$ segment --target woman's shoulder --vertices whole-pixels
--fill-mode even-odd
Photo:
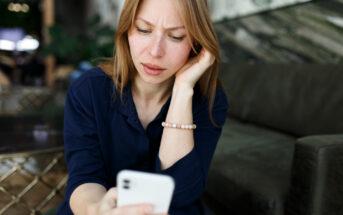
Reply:
[[[105,111],[111,106],[113,95],[113,80],[106,75],[101,68],[95,67],[85,72],[76,80],[71,84],[68,90],[67,99],[72,105],[68,107],[71,107],[75,105],[84,109],[88,111],[90,110],[95,111],[94,107],[97,107],[96,111]]]
[[[91,86],[103,87],[106,86],[111,85],[113,82],[110,77],[107,76],[101,67],[95,67],[85,72],[76,80],[70,85],[70,90],[76,91],[81,89],[88,88]]]

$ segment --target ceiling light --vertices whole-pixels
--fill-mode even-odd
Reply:
[[[27,13],[28,12],[30,8],[28,4],[24,3],[21,8],[22,12]]]
[[[39,46],[39,44],[38,40],[35,39],[30,36],[26,36],[25,38],[17,42],[16,46],[16,50],[21,51],[31,51],[36,50]]]
[[[0,50],[13,51],[15,50],[15,42],[8,40],[0,39]]]
[[[16,12],[22,11],[21,10],[21,5],[19,3],[15,3],[13,7],[13,11]]]

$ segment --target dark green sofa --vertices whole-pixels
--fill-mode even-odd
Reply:
[[[343,65],[314,65],[310,64],[290,65],[276,65],[222,64],[220,74],[231,105],[226,123],[212,162],[208,177],[206,191],[204,195],[205,202],[209,203],[209,207],[219,214],[280,215],[343,215]]]

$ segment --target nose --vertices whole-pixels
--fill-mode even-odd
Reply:
[[[162,57],[165,53],[165,51],[163,45],[163,37],[161,36],[155,36],[154,38],[153,36],[151,43],[150,48],[149,52],[150,50],[150,55],[154,57]]]

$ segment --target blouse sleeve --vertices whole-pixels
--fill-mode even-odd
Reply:
[[[68,202],[73,191],[80,185],[86,183],[97,183],[102,185],[108,189],[108,186],[105,181],[104,160],[103,160],[99,142],[96,123],[93,109],[91,87],[88,81],[85,80],[81,83],[77,81],[77,85],[72,85],[68,90],[66,101],[64,119],[64,135],[65,153],[69,176],[66,191],[66,198]]]
[[[199,110],[194,112],[194,123],[198,126],[194,131],[194,147],[191,152],[190,152],[170,167],[164,170],[161,170],[159,157],[157,155],[155,170],[158,173],[170,175],[175,179],[175,188],[171,205],[171,207],[177,208],[181,208],[199,199],[205,188],[208,171],[217,143],[221,134],[221,128],[225,122],[227,109],[228,109],[228,104],[226,96],[223,90],[218,88],[216,92],[216,95],[212,113],[214,120],[219,127],[215,127],[210,121],[208,109],[208,101],[206,100],[200,103],[196,109]]]

